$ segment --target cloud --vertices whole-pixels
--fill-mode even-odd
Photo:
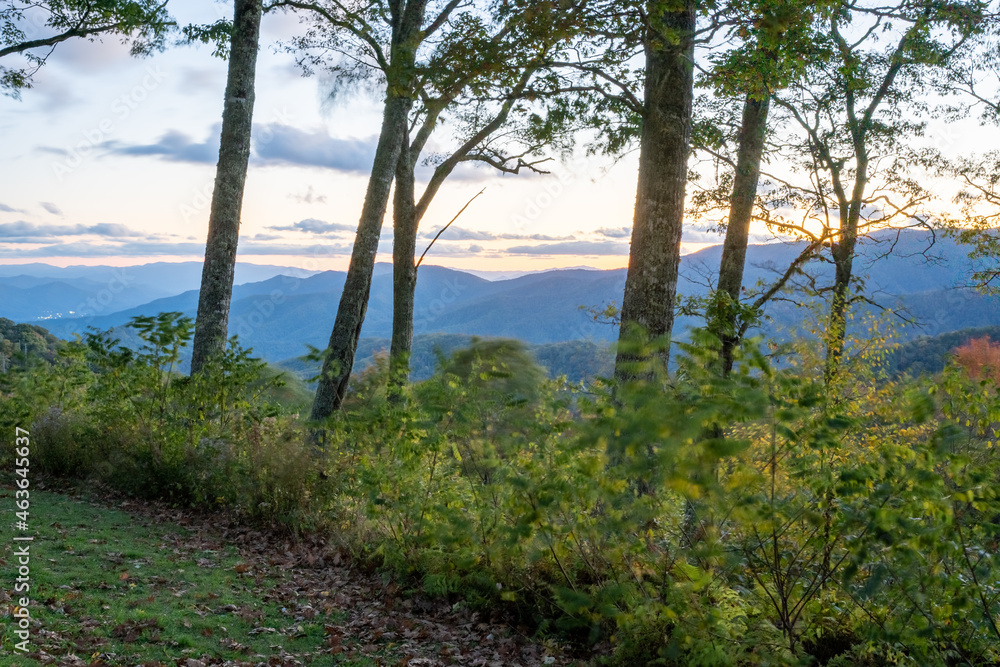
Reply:
[[[253,140],[254,152],[252,158],[255,164],[266,166],[285,165],[318,167],[352,173],[366,173],[371,170],[377,138],[357,139],[334,139],[324,130],[305,131],[278,123],[254,126]],[[154,143],[129,145],[116,141],[103,142],[99,147],[114,155],[159,157],[170,161],[200,164],[217,164],[221,126],[215,125],[206,141],[198,141],[177,130],[169,130]],[[59,149],[41,148],[50,152],[59,152]],[[319,196],[312,201],[326,199]]]
[[[610,238],[630,238],[632,231],[632,227],[621,227],[617,228],[601,228],[595,231],[596,234]]]
[[[566,242],[527,246],[516,246],[506,249],[507,254],[534,255],[600,255],[604,256],[625,255],[629,254],[629,245],[624,243],[597,241],[571,241]]]
[[[307,218],[291,225],[281,226],[272,226],[267,228],[276,231],[291,231],[315,234],[326,234],[334,232],[356,232],[357,225],[352,225],[340,223],[330,223],[313,218]]]
[[[170,161],[200,164],[217,164],[219,147],[220,126],[216,126],[212,132],[210,138],[203,142],[198,142],[193,140],[185,134],[176,130],[170,130],[163,135],[155,143],[142,145],[126,145],[116,141],[104,142],[98,146],[112,154],[128,156],[155,156]]]
[[[13,243],[43,243],[54,238],[69,236],[93,235],[112,238],[140,237],[145,235],[138,232],[133,231],[124,225],[109,223],[102,223],[88,226],[84,225],[40,225],[23,221],[0,224],[0,242]]]
[[[31,97],[40,101],[33,107],[46,114],[60,114],[79,106],[88,100],[84,97],[78,94],[74,87],[77,77],[73,76],[69,77],[61,76],[55,68],[43,67],[32,79]],[[61,46],[65,46],[82,40],[69,40]]]
[[[82,242],[52,244],[28,250],[5,247],[0,243],[0,257],[99,257],[122,256],[168,256],[181,255],[204,256],[204,244],[193,243],[185,244],[181,243],[173,244],[142,242],[115,244],[98,244]]]
[[[49,146],[39,145],[36,150],[43,153],[49,153],[61,156],[67,156],[71,155],[70,151],[63,149],[55,147]]]
[[[288,197],[300,203],[311,204],[315,203],[320,204],[327,202],[327,196],[315,194],[312,186],[310,185],[307,192],[303,195],[289,194]]]
[[[182,67],[179,73],[178,80],[180,84],[178,88],[181,94],[188,95],[204,92],[217,94],[225,89],[226,81],[226,74],[224,68],[214,67]]]
[[[427,254],[426,259],[428,261],[445,256],[453,258],[465,258],[483,254],[488,254],[492,256],[500,256],[497,251],[491,251],[478,244],[471,244],[467,246],[461,245],[439,244],[433,245]]]
[[[293,12],[273,12],[267,16],[268,20],[261,23],[261,35],[263,39],[270,41],[283,41],[290,40],[302,33],[298,14]],[[297,75],[301,75],[301,70],[296,66],[295,71]]]
[[[63,216],[63,213],[58,206],[50,202],[40,202],[41,207],[51,214],[59,216]]]
[[[575,236],[552,236],[540,234],[534,234],[528,235],[504,233],[497,236],[497,238],[505,240],[525,240],[548,241],[561,241],[574,240]]]
[[[251,162],[259,166],[294,166],[315,167],[353,174],[367,174],[371,172],[378,136],[346,139],[331,137],[325,129],[304,130],[276,122],[253,126]],[[155,156],[169,161],[216,165],[222,126],[215,125],[206,141],[198,141],[178,130],[169,130],[156,141],[148,144],[128,144],[114,140],[101,143],[98,147],[113,155],[134,156]],[[491,170],[462,164],[451,175],[451,181],[477,181],[496,177]],[[311,187],[305,195],[289,195],[293,199],[307,203],[324,203],[327,196],[313,194]],[[417,178],[427,180],[435,170],[430,164],[417,167]],[[37,150],[67,156],[67,150],[40,145]]]
[[[364,139],[339,139],[331,137],[325,130],[316,130],[309,132],[278,123],[271,123],[255,129],[254,148],[259,162],[265,165],[287,165],[312,166],[354,173],[368,173],[372,166],[377,140],[375,136]]]
[[[240,255],[276,255],[309,256],[315,258],[319,258],[331,256],[350,256],[353,250],[353,244],[348,242],[315,244],[306,246],[291,244],[249,242],[240,246]],[[392,242],[383,238],[379,243],[377,252],[381,255],[392,255]]]
[[[26,211],[19,209],[14,208],[0,202],[0,212],[21,213],[26,213]]]
[[[83,242],[57,243],[31,249],[26,249],[6,246],[0,239],[0,257],[102,257],[125,256],[129,257],[182,256],[203,257],[205,248],[204,243],[170,243],[139,241],[133,242],[100,244]],[[303,245],[251,241],[240,244],[239,252],[241,256],[252,255],[276,255],[321,257],[351,255],[352,244],[346,243]],[[391,243],[380,243],[379,253],[391,254]]]
[[[464,162],[457,165],[449,177],[449,181],[474,182],[481,182],[504,176],[503,173],[483,163],[475,162]],[[433,164],[421,164],[417,170],[417,178],[426,181],[432,176],[435,168]],[[534,174],[530,171],[526,174],[522,172],[521,178]]]
[[[457,241],[464,241],[468,240],[483,241],[493,240],[497,238],[497,235],[487,232],[468,229],[456,226],[451,226],[444,231],[439,238],[440,240]],[[440,230],[440,226],[425,232],[420,235],[423,238],[434,238]]]
[[[106,41],[100,40],[69,40],[59,45],[52,58],[52,63],[68,69],[89,73],[93,72],[98,69],[107,69],[114,64],[126,64],[130,62],[130,47],[119,40],[111,39]]]
[[[489,232],[464,228],[456,226],[451,226],[441,235],[439,240],[446,241],[480,241],[505,240],[565,241],[574,240],[573,236],[552,236],[541,234],[533,234],[527,235],[523,234],[505,233],[496,234]],[[441,228],[439,226],[420,234],[420,238],[434,238]]]
[[[124,225],[116,223],[100,223],[85,228],[87,231],[83,233],[93,234],[110,237],[140,237],[145,235],[142,233],[133,231]]]
[[[722,242],[723,236],[718,232],[704,229],[700,230],[697,229],[685,228],[682,233],[682,241],[690,243],[706,243],[717,244]]]
[[[269,255],[310,255],[316,257],[331,255],[350,255],[354,247],[349,243],[316,244],[306,246],[294,244],[258,242],[249,242],[241,245],[240,254]],[[381,243],[379,250],[382,251]]]

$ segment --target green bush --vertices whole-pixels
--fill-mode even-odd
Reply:
[[[631,344],[634,380],[573,388],[547,380],[521,345],[507,341],[480,341],[441,360],[437,374],[400,395],[387,392],[387,363],[377,363],[355,382],[346,409],[319,426],[294,416],[302,401],[281,402],[280,381],[233,340],[224,355],[193,379],[176,372],[191,324],[176,313],[135,320],[140,349],[124,349],[107,333],[95,333],[46,360],[3,376],[0,419],[32,425],[37,466],[52,474],[95,477],[134,495],[233,509],[252,521],[275,524],[291,531],[329,531],[362,559],[391,571],[411,588],[509,615],[538,629],[604,647],[607,663],[717,666],[891,664],[986,666],[1000,660],[999,467],[1000,400],[996,387],[949,368],[932,384],[898,384],[859,358],[845,375],[828,386],[813,368],[795,363],[778,370],[752,345],[745,346],[733,375],[722,377],[716,365],[718,342],[700,331],[681,350],[672,378],[656,363],[662,342],[638,339]],[[313,446],[310,430],[322,427],[322,452]]]
[[[211,361],[202,374],[190,378],[177,372],[182,352],[192,335],[192,322],[177,313],[135,318],[131,324],[141,344],[135,349],[126,348],[109,332],[90,332],[83,341],[63,345],[50,362],[37,357],[2,377],[0,420],[32,430],[33,466],[41,472],[65,477],[94,478],[136,497],[167,499],[176,503],[230,506],[252,520],[279,524],[297,531],[317,524],[315,481],[318,468],[302,435],[302,429],[287,412],[302,409],[302,391],[299,385],[285,391],[283,377],[259,362],[233,338],[222,356]]]

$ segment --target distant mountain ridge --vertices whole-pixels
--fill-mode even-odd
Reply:
[[[419,271],[416,294],[415,335],[449,335],[517,338],[534,345],[584,340],[602,343],[617,339],[616,326],[596,321],[588,309],[621,302],[627,270],[551,270],[493,282],[466,272],[425,264]],[[906,328],[903,336],[934,335],[968,327],[1000,325],[998,301],[961,287],[972,271],[965,249],[948,239],[940,239],[931,250],[935,261],[926,260],[927,235],[911,230],[896,237],[885,234],[863,245],[855,265],[869,292],[890,308],[904,306],[924,328]],[[323,349],[327,342],[344,285],[344,272],[281,274],[280,267],[243,266],[238,275],[259,277],[234,288],[229,331],[265,359],[276,362],[302,356],[310,345]],[[50,319],[36,322],[64,339],[92,327],[103,329],[119,327],[135,316],[176,310],[194,317],[197,305],[196,289],[78,318]],[[375,272],[362,339],[387,339],[391,336],[392,266],[379,263]],[[770,281],[802,251],[801,242],[750,246],[745,283],[750,288],[759,281]],[[692,297],[707,294],[711,279],[717,271],[721,250],[717,245],[683,257],[679,293]],[[139,279],[160,278],[155,287],[187,285],[200,270],[198,262],[181,265],[150,265],[128,269]],[[804,315],[786,302],[769,305],[767,329],[773,331],[797,327]],[[45,287],[20,274],[3,277],[17,267],[0,267],[0,287],[5,294]],[[833,270],[827,262],[813,261],[806,266],[819,285],[829,280]],[[675,331],[680,335],[699,321],[691,317],[679,317]],[[7,313],[14,307],[5,297],[0,304],[0,317],[16,318]],[[78,293],[67,292],[66,302],[81,298]],[[173,269],[180,273],[177,279],[165,275]],[[70,284],[84,292],[85,282]],[[1,281],[14,280],[8,287]],[[82,274],[80,280],[94,280]]]
[[[64,268],[43,264],[0,265],[0,316],[17,321],[48,320],[56,318],[76,318],[109,315],[147,304],[155,300],[175,296],[190,290],[197,290],[200,284],[202,266],[201,262],[159,263],[125,267],[95,266],[72,266]],[[237,263],[236,283],[258,282],[280,274],[309,275],[317,272],[285,267]]]

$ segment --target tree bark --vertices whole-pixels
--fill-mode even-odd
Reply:
[[[661,354],[663,365],[669,361],[669,337],[673,327],[690,140],[693,91],[693,55],[695,20],[694,0],[684,0],[679,10],[667,11],[658,0],[647,3],[650,25],[645,42],[646,67],[637,195],[628,269],[621,313],[620,344],[615,367],[616,378],[622,380],[642,375],[639,368],[646,359],[626,345],[639,329],[652,339],[667,338]]]
[[[405,136],[397,168],[393,212],[394,239],[393,244],[393,317],[389,364],[390,372],[390,387],[396,392],[408,383],[410,366],[409,362],[412,347],[416,276],[415,257],[418,221],[416,211],[415,192],[414,159],[409,140]]]
[[[834,245],[832,254],[835,268],[835,277],[832,300],[827,324],[826,341],[826,352],[824,376],[827,385],[833,380],[840,365],[846,341],[847,315],[850,299],[850,288],[853,270],[853,262],[857,239],[857,227],[855,222],[853,226],[849,224],[842,227],[840,240]]]
[[[416,238],[420,222],[441,186],[457,166],[475,149],[504,126],[515,103],[523,94],[536,70],[530,66],[525,71],[496,115],[437,167],[418,201],[415,194],[415,168],[421,152],[437,123],[440,108],[427,116],[421,129],[411,143],[405,135],[397,173],[394,206],[394,282],[393,327],[390,351],[390,384],[395,392],[408,381],[410,356],[413,337],[413,314],[417,273],[415,262]]]
[[[846,341],[847,315],[850,303],[850,290],[853,277],[853,262],[855,255],[865,191],[867,187],[869,161],[866,140],[866,127],[856,125],[851,129],[856,158],[856,166],[852,190],[849,199],[842,187],[840,167],[836,167],[831,171],[840,202],[840,220],[839,237],[832,247],[832,254],[835,270],[835,274],[830,311],[827,324],[824,378],[827,386],[833,381],[839,368]]]
[[[235,5],[234,24],[224,107],[219,158],[212,202],[193,347],[191,374],[200,372],[211,358],[222,354],[226,345],[241,214],[250,150],[253,112],[255,97],[255,78],[263,0],[237,0]]]
[[[369,297],[376,254],[394,175],[404,145],[408,144],[408,122],[413,103],[414,74],[417,49],[426,34],[421,32],[427,0],[393,0],[389,3],[392,30],[389,62],[385,72],[387,81],[382,126],[344,288],[323,365],[310,418],[316,422],[326,419],[341,407],[348,385]]]
[[[344,287],[318,385],[311,415],[312,420],[324,420],[340,407],[346,392],[367,307],[376,255],[390,190],[404,139],[412,99],[391,93],[384,104],[384,116],[376,153]]]
[[[867,140],[871,111],[867,112],[859,123],[856,119],[853,96],[848,95],[847,99],[856,164],[853,183],[849,198],[842,184],[841,167],[835,166],[831,171],[839,201],[839,237],[832,247],[835,275],[826,335],[826,351],[824,371],[824,379],[827,386],[833,381],[840,366],[846,341],[847,317],[850,301],[850,292],[853,275],[853,262],[855,255],[862,209],[868,182],[869,158]],[[892,71],[883,82],[883,88],[891,84],[895,75]],[[874,110],[874,103],[868,108]]]
[[[744,275],[750,225],[753,218],[753,209],[759,180],[769,109],[769,96],[760,100],[749,94],[744,104],[739,141],[737,162],[730,202],[730,211],[720,266],[717,290],[719,297],[715,305],[716,311],[709,327],[719,338],[722,344],[721,352],[722,374],[726,378],[732,370],[734,352],[740,338],[737,316]]]

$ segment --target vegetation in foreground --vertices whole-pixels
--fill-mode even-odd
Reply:
[[[832,385],[823,382],[821,361],[800,352],[777,371],[752,346],[744,349],[730,378],[717,374],[718,341],[702,333],[684,347],[672,380],[652,365],[633,369],[637,379],[611,392],[598,383],[581,390],[548,381],[516,342],[483,341],[446,359],[434,377],[401,392],[387,391],[386,375],[376,367],[357,382],[346,410],[325,423],[322,452],[312,447],[306,426],[274,400],[273,379],[234,342],[208,373],[186,379],[171,370],[190,332],[190,321],[167,314],[133,323],[146,345],[132,353],[100,333],[62,349],[54,363],[24,359],[3,378],[3,427],[31,425],[33,471],[102,481],[137,497],[164,499],[179,505],[232,508],[246,521],[275,525],[289,533],[330,535],[359,562],[381,568],[406,590],[422,592],[470,610],[500,610],[515,623],[573,640],[606,663],[684,665],[995,665],[1000,657],[1000,573],[996,561],[1000,524],[995,437],[1000,427],[1000,401],[991,372],[952,365],[932,381],[891,381],[879,373],[881,354],[866,340]],[[655,358],[656,341],[638,342],[635,358]],[[990,364],[994,358],[979,349],[972,357]]]
[[[149,517],[137,524],[137,517],[52,493],[35,490],[30,497],[33,532],[30,610],[34,618],[30,658],[18,660],[23,665],[43,664],[47,656],[67,661],[72,654],[90,664],[133,664],[207,655],[239,660],[272,656],[272,645],[281,644],[288,655],[319,654],[324,648],[324,621],[341,620],[343,612],[331,610],[327,592],[309,591],[299,597],[285,589],[277,570],[260,561],[251,565],[241,559],[233,546],[221,546],[217,537],[200,535],[188,528]],[[3,647],[8,651],[16,642],[12,624],[6,624]],[[6,567],[16,562],[11,544],[4,546]],[[317,610],[310,620],[301,619],[300,609],[310,605]],[[1,494],[12,507],[13,489]],[[375,664],[367,660],[344,664]]]
[[[161,505],[123,501],[123,511],[107,509],[108,502],[122,499],[36,491],[32,495],[33,531],[30,654],[3,658],[1,664],[157,665],[176,664],[285,665],[314,664],[357,667],[399,663],[423,654],[446,660],[452,654],[467,661],[502,650],[516,656],[523,645],[495,630],[496,642],[482,638],[493,629],[455,632],[455,625],[473,620],[471,613],[443,613],[439,606],[424,606],[421,614],[407,601],[397,600],[398,587],[348,570],[335,552],[326,563],[319,545],[288,545],[256,531],[228,524],[223,535],[213,516],[173,510]],[[6,654],[17,641],[9,623],[2,640]],[[14,561],[9,544],[1,557],[7,567]],[[13,489],[0,494],[12,504]]]

